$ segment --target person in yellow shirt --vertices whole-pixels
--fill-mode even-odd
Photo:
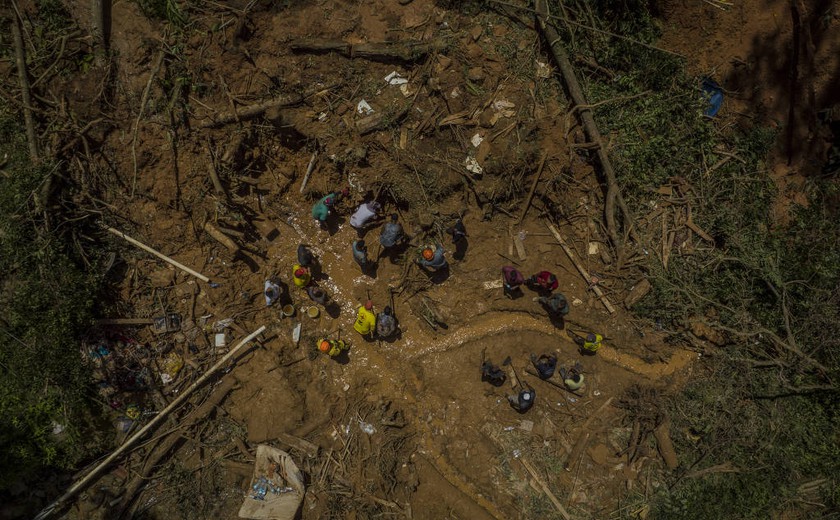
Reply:
[[[299,264],[295,264],[292,269],[293,273],[293,281],[295,286],[299,288],[306,287],[309,283],[311,279],[311,274],[308,268],[304,267]]]
[[[372,336],[376,326],[376,319],[375,315],[372,311],[373,305],[372,301],[368,300],[365,305],[358,308],[357,318],[354,324],[354,329],[363,336]]]

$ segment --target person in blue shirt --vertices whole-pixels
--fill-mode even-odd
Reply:
[[[436,244],[435,249],[430,246],[427,246],[420,251],[420,256],[416,261],[421,267],[425,269],[439,270],[449,266],[444,256],[445,250],[440,244]]]

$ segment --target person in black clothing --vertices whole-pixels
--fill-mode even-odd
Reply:
[[[447,229],[446,232],[452,236],[452,241],[455,246],[455,251],[452,257],[458,260],[462,260],[466,253],[468,246],[467,233],[465,227],[461,218],[459,218],[454,225]]]
[[[481,366],[481,371],[482,381],[485,381],[496,387],[502,386],[506,380],[506,374],[498,366],[494,365],[488,361],[484,361]]]
[[[557,357],[552,354],[548,355],[544,354],[539,356],[539,359],[533,354],[531,354],[530,359],[538,373],[540,378],[544,380],[551,378],[555,371],[557,364]]]
[[[525,383],[520,383],[521,389],[518,395],[508,395],[508,400],[511,406],[520,413],[525,413],[532,407],[535,400],[535,392],[533,388]]]

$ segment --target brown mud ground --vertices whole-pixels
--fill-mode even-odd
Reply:
[[[226,375],[239,381],[225,401],[184,436],[177,450],[125,509],[138,518],[234,518],[246,489],[255,445],[263,442],[289,449],[306,476],[307,490],[300,518],[561,518],[521,461],[527,461],[573,517],[607,518],[637,496],[647,497],[664,466],[651,440],[629,464],[625,452],[633,429],[616,403],[635,384],[672,390],[688,377],[699,354],[664,343],[664,334],[644,328],[620,304],[635,281],[612,275],[601,218],[603,195],[590,164],[571,147],[585,141],[555,76],[545,75],[541,63],[550,63],[525,12],[519,21],[492,11],[463,14],[426,0],[403,5],[385,0],[361,3],[327,2],[282,3],[209,2],[185,12],[189,23],[178,32],[148,20],[133,1],[113,5],[114,93],[107,93],[95,72],[63,85],[75,111],[110,98],[110,118],[56,146],[93,147],[97,159],[84,188],[99,194],[108,223],[212,278],[215,289],[113,239],[121,255],[111,273],[115,300],[109,317],[146,317],[176,311],[185,318],[181,334],[156,336],[146,329],[123,330],[157,353],[172,349],[189,361],[159,399],[171,400],[223,353],[212,348],[214,322],[232,317],[227,344],[266,324],[261,347],[249,349]],[[380,259],[374,277],[361,274],[349,251],[356,234],[347,222],[350,212],[371,192],[418,238],[402,255]],[[516,301],[502,296],[499,269],[512,258],[526,276],[542,269],[553,270],[572,306],[567,327],[600,331],[609,338],[596,356],[581,356],[564,330],[551,322],[528,290]],[[751,50],[719,47],[709,56],[693,41],[725,32],[760,10],[759,2],[739,2],[729,25],[697,26],[688,23],[699,8],[673,5],[664,12],[670,26],[663,45],[690,53],[689,62],[704,72]],[[299,38],[340,39],[351,43],[416,40],[435,43],[435,50],[415,62],[380,62],[357,57],[290,51],[290,42]],[[151,442],[95,484],[69,514],[76,518],[111,518],[126,505],[120,496],[127,481],[135,477]],[[311,303],[289,280],[298,243],[310,244],[321,265],[316,282],[332,296],[339,309],[312,319],[302,313]],[[520,416],[505,401],[510,386],[496,389],[480,381],[479,366],[482,350],[497,365],[510,355],[517,373],[536,389],[537,403],[529,413]],[[583,363],[588,385],[576,396],[525,374],[529,353],[557,352],[561,364]],[[356,307],[370,297],[379,312],[392,298],[402,335],[391,342],[365,341],[352,330]],[[558,228],[619,311],[609,315],[547,230],[545,215],[564,215]],[[451,267],[446,279],[431,279],[410,264],[422,239],[443,241]],[[202,127],[218,114],[290,94],[304,96],[301,103],[268,110],[263,116],[214,128]],[[321,231],[309,215],[319,196],[349,185],[352,200],[340,203],[337,226]],[[262,283],[273,276],[288,284],[297,315],[283,319],[279,308],[263,306]],[[347,364],[337,363],[315,352],[314,340],[331,332],[351,342]],[[444,229],[462,215],[469,234],[466,256],[456,261]],[[528,217],[516,224],[542,153],[548,157]],[[206,221],[228,230],[240,249],[235,256],[203,231]],[[355,105],[364,98],[381,118],[375,130],[363,133]],[[280,440],[286,433],[318,446],[309,454]],[[394,70],[409,80],[403,89],[382,79]],[[314,150],[319,152],[311,178],[301,191],[303,176]],[[73,17],[87,19],[88,2],[75,2]],[[372,255],[377,252],[378,225],[367,234]],[[484,169],[479,175],[464,168],[469,155]],[[520,260],[512,236],[522,236],[526,257]],[[210,170],[217,172],[227,193],[214,190]],[[298,346],[290,338],[296,323],[303,328]],[[145,107],[141,102],[147,82],[151,87]],[[697,32],[694,38],[679,38],[685,29]],[[162,51],[163,65],[149,78]]]

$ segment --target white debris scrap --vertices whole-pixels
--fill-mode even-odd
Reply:
[[[357,113],[361,115],[371,115],[374,111],[366,100],[362,99],[357,105]]]
[[[514,109],[516,105],[510,101],[504,100],[497,100],[493,102],[493,107],[496,112],[501,116],[510,118],[515,115]]]
[[[476,133],[473,137],[472,135],[471,141],[472,145],[477,148],[483,141],[484,140],[482,136],[478,133]]]
[[[408,79],[403,77],[396,71],[393,71],[387,75],[384,79],[388,84],[393,85],[402,85],[408,83]]]
[[[468,156],[465,161],[465,166],[467,170],[473,173],[478,174],[483,173],[483,168],[478,164],[477,160],[473,157]]]
[[[552,74],[552,70],[551,66],[546,63],[536,60],[536,77],[541,78],[550,78]]]

